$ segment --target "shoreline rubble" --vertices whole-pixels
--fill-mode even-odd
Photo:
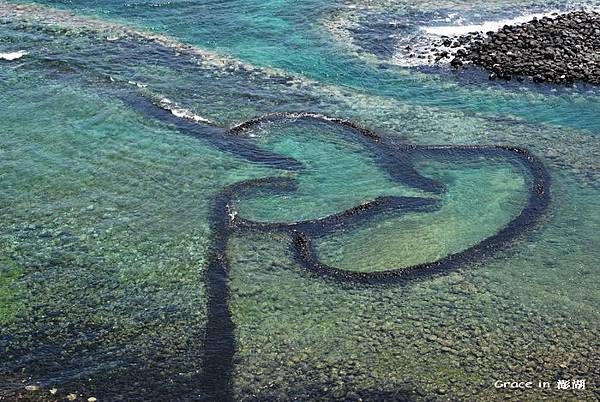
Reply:
[[[600,86],[600,13],[593,11],[578,11],[535,19],[528,22],[514,25],[505,25],[496,32],[475,32],[451,38],[445,37],[435,43],[437,47],[435,54],[436,62],[449,59],[452,67],[459,69],[472,64],[487,69],[490,79],[519,80],[527,79],[537,83],[572,84],[576,82],[583,82]]]

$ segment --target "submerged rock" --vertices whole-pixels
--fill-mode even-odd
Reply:
[[[474,33],[461,36],[456,40],[465,46],[454,54],[451,65],[458,68],[468,64],[475,64],[488,70],[490,79],[500,78],[507,80],[524,77],[539,83],[546,82],[569,84],[579,81],[597,85],[600,84],[600,12],[577,11],[552,17],[535,18],[529,22],[517,25],[506,25],[496,32],[488,32],[485,37],[480,33]],[[440,58],[446,50],[441,48],[436,55]]]

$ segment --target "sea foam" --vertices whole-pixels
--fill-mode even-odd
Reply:
[[[28,52],[23,50],[18,50],[20,51],[4,53],[0,53],[0,59],[3,60],[11,61],[19,59],[28,54]]]
[[[539,19],[546,17],[554,16],[565,12],[554,11],[547,11],[549,12],[526,14],[520,16],[508,19],[502,19],[494,21],[485,21],[479,24],[463,25],[433,26],[426,26],[420,27],[420,30],[427,32],[429,34],[439,36],[459,36],[474,32],[479,32],[486,33],[492,31],[497,31],[505,25],[511,25],[520,24],[531,21],[535,18]]]
[[[161,97],[158,101],[158,105],[162,108],[171,112],[174,116],[194,121],[198,123],[202,123],[213,124],[210,120],[198,115],[187,109],[178,106],[173,102],[169,99],[165,97]]]

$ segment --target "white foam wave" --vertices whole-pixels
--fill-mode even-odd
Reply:
[[[159,98],[159,105],[166,110],[170,111],[174,116],[194,121],[198,123],[202,123],[213,124],[210,120],[192,112],[189,110],[178,106],[172,101],[165,97]]]
[[[4,53],[0,53],[0,59],[4,60],[11,61],[19,59],[28,54],[29,54],[27,51],[21,50],[20,51]]]
[[[130,81],[127,81],[128,84],[137,86],[139,88],[145,88],[149,85],[141,83],[134,81],[128,80]],[[115,81],[113,80],[111,76],[111,80]]]
[[[535,18],[540,19],[544,17],[552,17],[561,13],[558,11],[548,11],[550,12],[540,13],[528,14],[509,19],[503,19],[495,21],[486,21],[479,24],[461,25],[435,26],[428,26],[420,27],[421,30],[431,35],[440,36],[458,36],[476,32],[486,33],[492,31],[497,31],[505,25],[514,25],[529,22]]]

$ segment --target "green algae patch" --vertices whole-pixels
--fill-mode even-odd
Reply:
[[[18,299],[19,289],[16,283],[17,279],[23,274],[23,268],[11,260],[7,259],[0,259],[0,324],[7,324],[13,321],[18,314],[22,307],[21,303]]]

